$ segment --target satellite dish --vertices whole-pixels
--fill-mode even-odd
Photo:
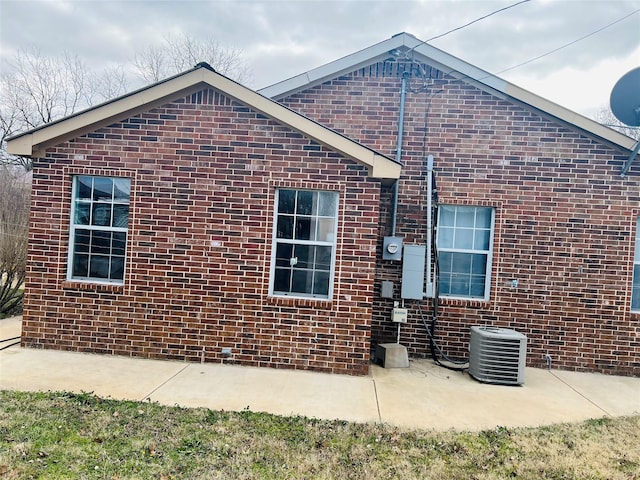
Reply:
[[[610,104],[611,110],[617,119],[627,126],[640,126],[640,66],[630,71],[618,80],[611,93],[610,100]]]

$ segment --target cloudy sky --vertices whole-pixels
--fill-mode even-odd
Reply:
[[[78,54],[90,68],[99,69],[107,65],[131,63],[134,52],[162,41],[165,34],[188,34],[197,39],[215,39],[222,44],[240,48],[252,75],[249,87],[260,88],[301,73],[372,45],[404,31],[424,40],[437,36],[518,1],[458,0],[385,1],[381,0],[187,0],[183,1],[109,0],[0,0],[0,68],[9,69],[8,59],[22,48],[38,47],[43,55],[57,55],[65,51]],[[433,46],[555,102],[591,117],[608,103],[611,89],[619,78],[633,68],[640,66],[640,0],[531,0],[430,42]],[[571,42],[575,43],[518,68],[504,70],[555,50]]]

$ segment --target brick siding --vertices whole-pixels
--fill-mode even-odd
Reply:
[[[640,212],[640,165],[634,164],[625,179],[618,174],[629,153],[613,147],[532,109],[513,103],[430,69],[426,82],[414,73],[409,75],[403,148],[403,172],[399,186],[398,235],[403,236],[405,244],[426,243],[426,155],[433,154],[440,204],[495,206],[496,214],[490,297],[488,301],[441,300],[437,333],[441,347],[452,357],[467,357],[470,325],[496,325],[515,329],[528,336],[528,365],[544,366],[544,354],[551,354],[554,366],[570,370],[640,375],[640,316],[630,312],[630,305],[636,220]],[[389,69],[379,64],[284,98],[284,104],[388,155],[395,156],[401,69]],[[400,300],[400,262],[381,261],[382,237],[390,234],[391,190],[382,188],[371,344],[396,341],[396,327],[389,320],[393,300],[379,298],[381,280],[394,280],[396,300]],[[408,301],[409,322],[402,326],[401,341],[415,357],[430,355],[426,332],[414,301]],[[420,302],[427,322],[431,320],[432,300]]]
[[[45,158],[35,160],[28,269],[23,322],[23,345],[31,347],[193,361],[225,361],[248,365],[305,369],[348,374],[368,373],[375,267],[375,252],[379,225],[380,183],[367,177],[366,169],[285,127],[208,89],[48,149]],[[334,297],[330,300],[278,298],[268,295],[275,191],[279,187],[331,190],[338,192],[340,200]],[[124,285],[101,285],[66,280],[72,177],[78,174],[130,177],[131,181],[131,204]],[[231,348],[233,355],[229,360],[222,357],[222,348]]]
[[[366,169],[213,91],[205,90],[49,149],[45,158],[35,160],[28,271],[23,322],[23,346],[193,361],[210,361],[355,374],[367,373],[371,346],[396,340],[396,326],[389,321],[393,300],[380,298],[381,281],[392,280],[399,301],[401,263],[381,260],[382,237],[390,233],[391,188],[367,177]],[[640,375],[640,316],[629,311],[636,221],[640,211],[640,167],[634,164],[624,180],[618,174],[628,154],[541,113],[489,94],[430,68],[425,82],[417,69],[411,69],[408,84],[397,231],[406,244],[426,243],[426,154],[434,154],[440,204],[493,206],[496,214],[490,297],[488,301],[441,300],[437,333],[441,347],[452,357],[467,357],[469,326],[483,323],[513,328],[529,337],[528,365],[543,366],[545,353],[553,357],[554,366],[571,370]],[[339,192],[340,205],[334,298],[330,300],[298,300],[268,296],[275,190],[279,187],[327,189]],[[127,267],[123,286],[66,281],[72,175],[78,174],[125,176],[132,181]],[[395,156],[400,84],[404,66],[380,63],[283,99],[284,104],[389,156]],[[409,322],[401,328],[401,341],[415,358],[431,354],[416,302],[408,301]],[[420,303],[426,322],[431,320],[432,300]],[[232,359],[222,358],[222,348],[232,348]]]

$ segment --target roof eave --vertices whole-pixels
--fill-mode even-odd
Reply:
[[[591,136],[595,136],[608,143],[614,146],[621,147],[631,152],[636,144],[635,140],[611,128],[605,126],[596,121],[591,119],[551,101],[534,94],[511,83],[507,83],[505,89],[505,93],[515,100],[528,105],[538,110],[543,113],[554,117],[564,123],[578,128]]]
[[[32,157],[40,155],[49,147],[58,143],[71,135],[77,136],[113,123],[119,119],[137,114],[143,111],[165,103],[171,99],[198,89],[198,85],[203,81],[202,73],[203,69],[193,69],[182,74],[160,82],[118,98],[95,106],[12,137],[7,140],[7,152],[11,154]]]
[[[390,51],[396,48],[406,46],[407,38],[416,38],[404,33],[364,49],[298,75],[258,90],[258,93],[270,98],[279,99],[320,84],[331,78],[335,78],[384,59],[391,58]]]
[[[631,152],[636,144],[634,140],[593,120],[543,98],[426,43],[407,33],[401,33],[370,47],[299,75],[259,90],[261,94],[279,100],[376,62],[390,58],[390,52],[397,48],[415,52],[425,59],[431,65],[447,74],[471,84],[500,98],[513,100],[519,103],[527,105],[543,113],[549,114],[567,125],[573,125],[587,134],[603,140],[614,146],[620,147]]]
[[[47,148],[63,141],[113,123],[118,120],[165,103],[173,99],[208,86],[263,114],[367,167],[369,174],[374,177],[384,179],[399,179],[401,166],[393,160],[326,127],[214,71],[204,67],[197,67],[184,73],[98,106],[89,109],[61,120],[13,137],[7,141],[7,151],[12,154],[32,157],[42,155]]]

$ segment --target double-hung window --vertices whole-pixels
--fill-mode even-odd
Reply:
[[[438,210],[438,223],[437,238],[439,277],[439,291],[442,296],[449,297],[478,299],[485,300],[489,298],[492,254],[493,244],[494,209],[490,207],[461,206],[441,205]]]
[[[337,192],[284,189],[278,189],[276,193],[275,222],[271,268],[270,295],[325,298],[332,298],[335,258],[338,203],[338,196]]]
[[[67,278],[74,280],[123,284],[125,264],[129,214],[130,180],[125,178],[80,175],[73,177],[69,257]]]
[[[631,305],[631,310],[636,311],[640,311],[640,218],[637,219],[634,259],[633,270],[632,290]]]

